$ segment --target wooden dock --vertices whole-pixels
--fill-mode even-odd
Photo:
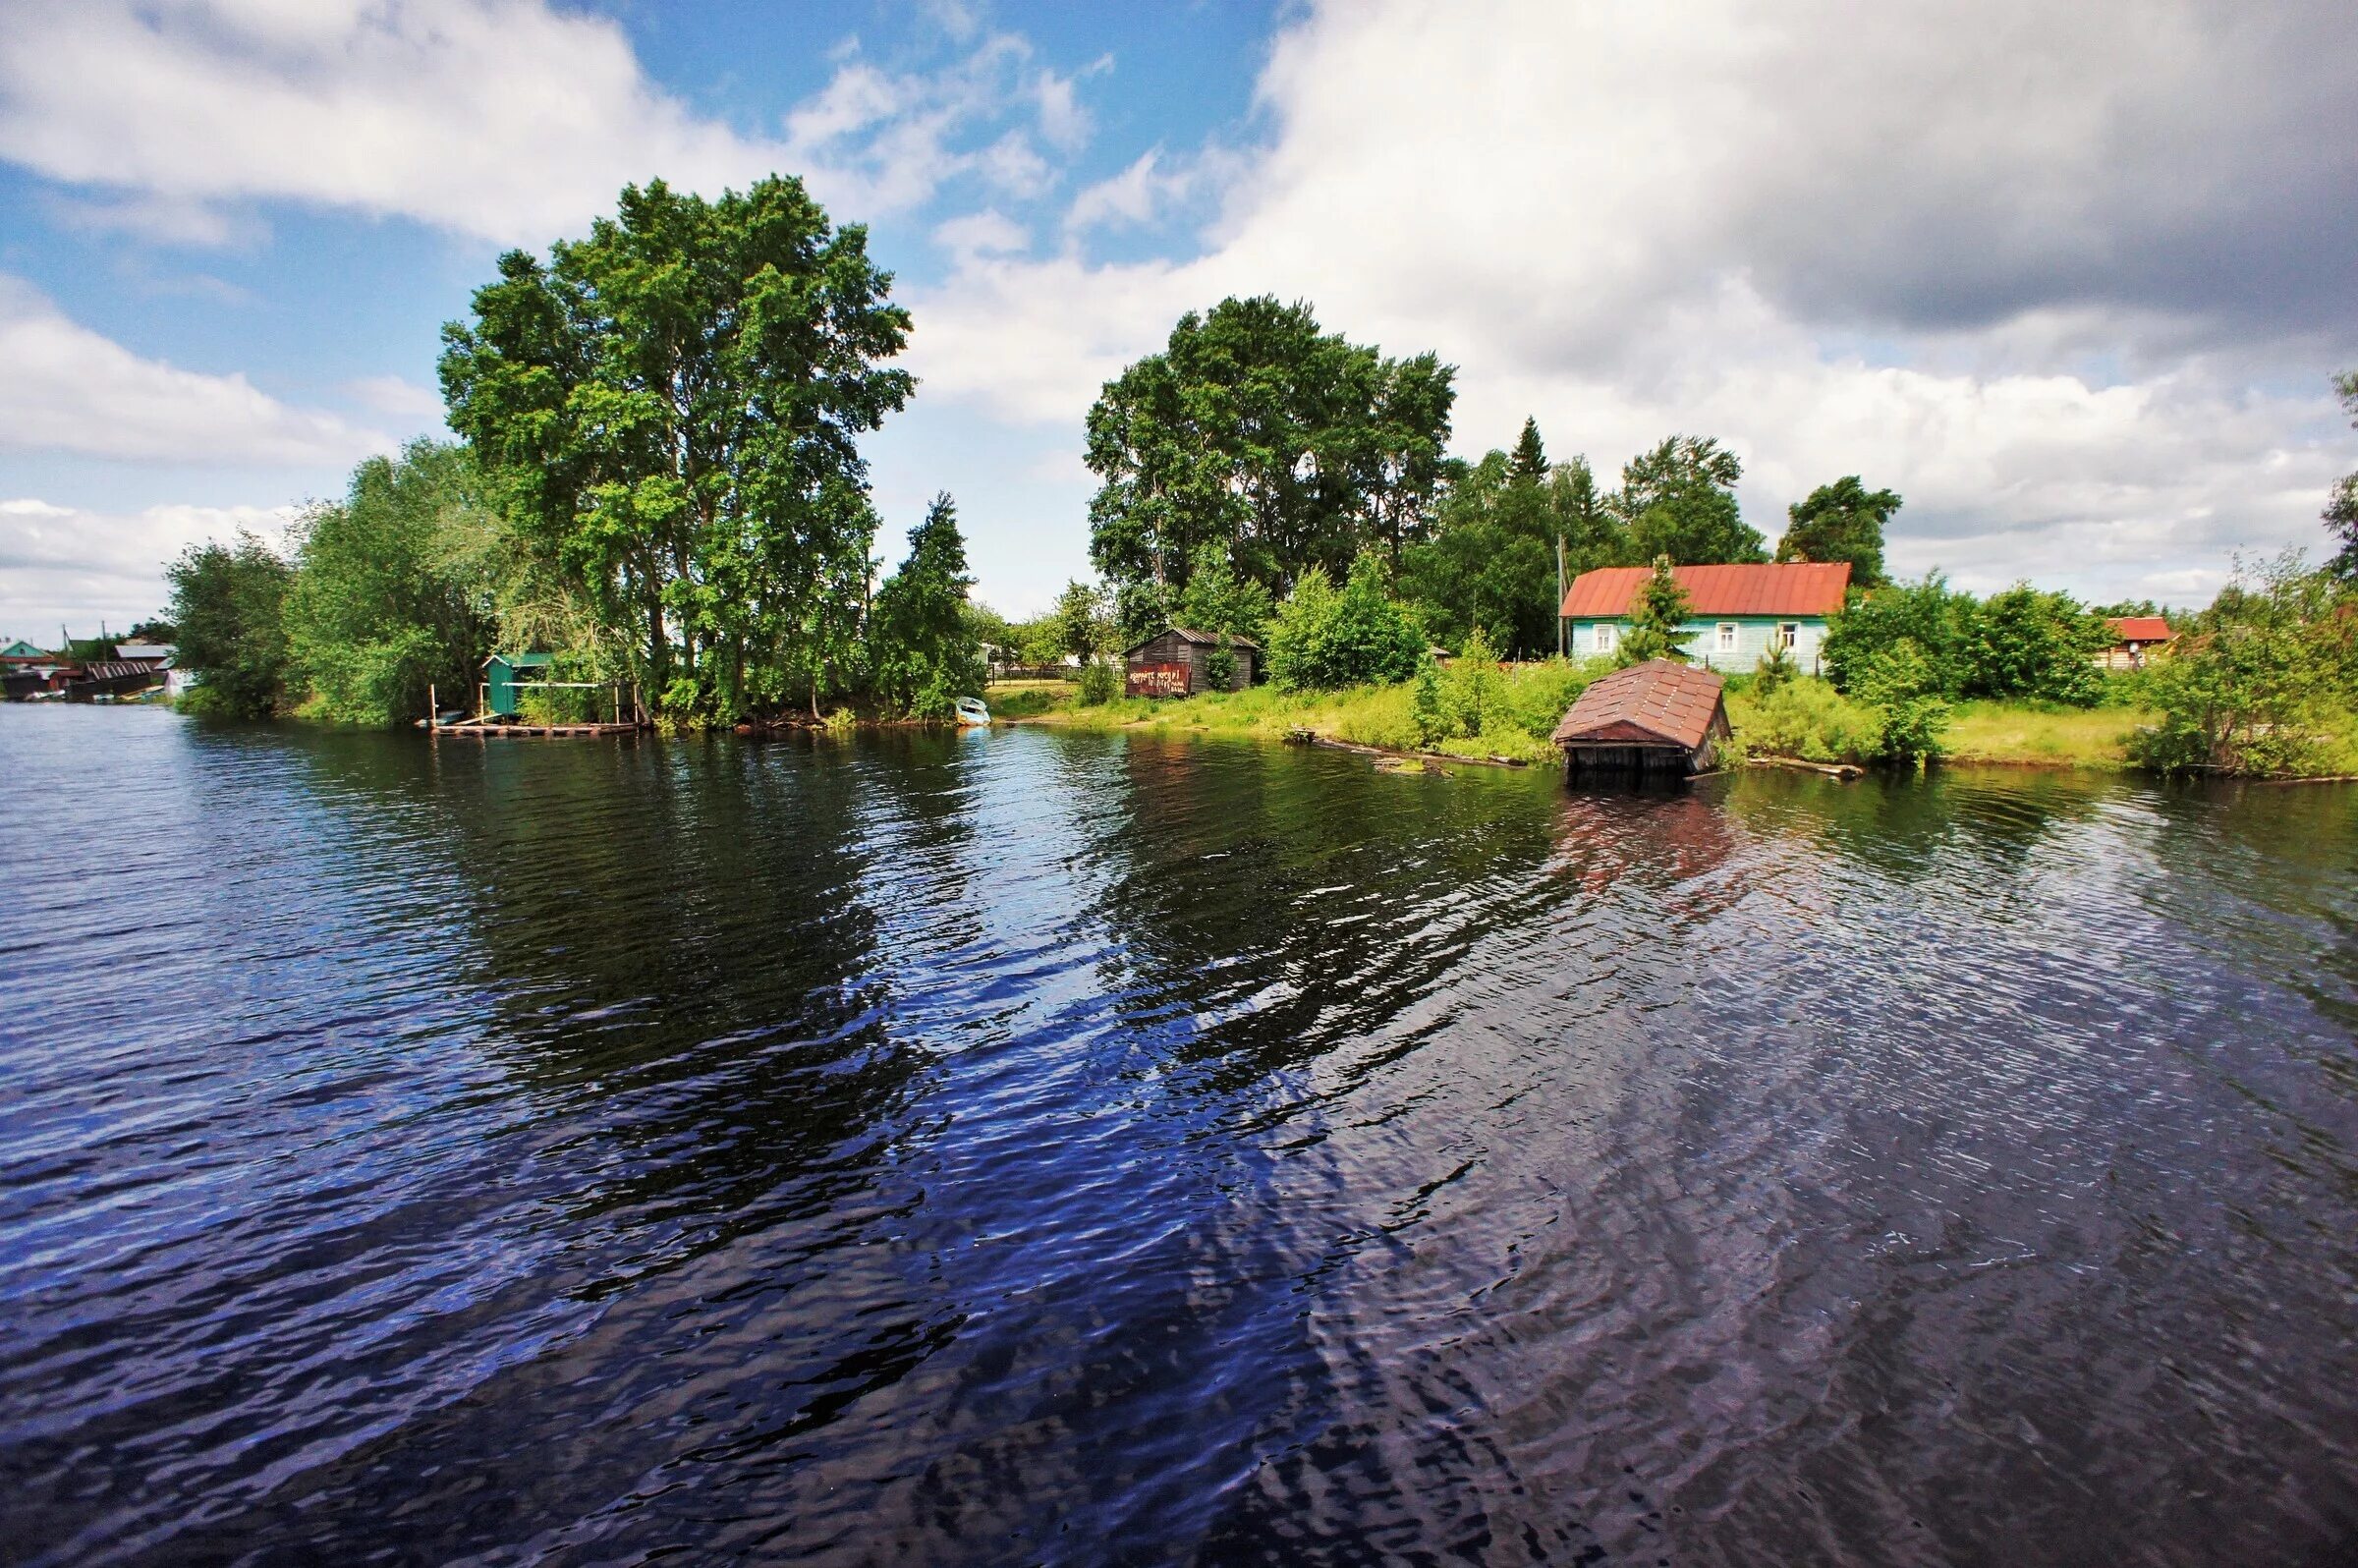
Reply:
[[[472,738],[591,738],[640,734],[651,727],[639,723],[553,724],[545,725],[500,722],[463,722],[455,724],[433,726],[433,735]]]

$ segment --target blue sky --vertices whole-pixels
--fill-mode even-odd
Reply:
[[[1715,434],[1746,458],[1746,515],[1772,537],[1788,501],[1846,472],[1906,494],[1891,554],[1986,589],[2022,576],[2099,596],[2207,597],[2236,555],[2323,541],[2314,520],[2330,477],[2358,464],[2324,378],[2358,360],[2358,170],[2324,127],[2358,123],[2358,48],[2337,5],[2289,3],[2267,15],[2175,0],[2055,8],[2007,0],[1864,23],[1850,6],[1704,0],[1665,9],[1494,2],[1165,6],[549,4],[534,0],[92,0],[0,13],[0,634],[96,630],[159,606],[161,560],[194,539],[283,527],[290,507],[338,492],[359,456],[440,426],[431,392],[439,323],[461,313],[501,249],[577,233],[633,178],[715,189],[775,169],[804,175],[839,221],[866,221],[916,320],[917,400],[869,444],[888,556],[936,489],[959,498],[984,598],[1023,614],[1088,568],[1080,420],[1098,382],[1158,343],[1179,311],[1242,291],[1311,299],[1329,327],[1398,354],[1432,349],[1461,368],[1456,448],[1475,456],[1535,414],[1558,458],[1584,450],[1603,473],[1671,430]]]

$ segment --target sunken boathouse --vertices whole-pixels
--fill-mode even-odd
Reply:
[[[1550,737],[1564,752],[1568,768],[1574,771],[1625,771],[1689,775],[1714,767],[1718,749],[1731,735],[1720,677],[1716,672],[1656,658],[1607,674],[1591,683],[1567,712]]]

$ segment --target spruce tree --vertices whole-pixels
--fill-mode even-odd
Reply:
[[[1695,635],[1682,629],[1690,610],[1688,595],[1673,577],[1670,559],[1666,555],[1656,558],[1652,576],[1640,588],[1633,603],[1630,630],[1620,639],[1617,663],[1627,666],[1658,658],[1685,663],[1691,658],[1681,645]]]
[[[1528,417],[1513,451],[1510,463],[1510,482],[1521,484],[1535,484],[1546,478],[1548,467],[1536,419]]]
[[[910,532],[910,552],[898,571],[877,591],[871,628],[871,658],[879,698],[891,708],[918,717],[944,717],[958,699],[980,691],[984,677],[979,649],[965,617],[966,595],[973,584],[952,499],[946,492],[936,496],[924,521]]]

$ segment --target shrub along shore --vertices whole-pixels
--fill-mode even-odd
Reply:
[[[990,702],[995,718],[1095,731],[1237,737],[1278,741],[1305,729],[1326,739],[1395,751],[1538,763],[1556,758],[1548,735],[1582,688],[1611,665],[1553,662],[1501,669],[1497,676],[1498,702],[1478,731],[1430,737],[1417,727],[1415,681],[1291,693],[1269,687],[1169,700],[1128,699],[1083,703],[1076,682],[1040,682],[991,690]],[[1938,756],[1949,762],[2119,771],[2134,767],[2131,747],[2139,731],[2156,725],[2161,715],[2139,705],[2079,710],[2046,702],[1968,701],[1954,708]],[[1740,759],[1790,758],[1825,763],[1869,761],[1859,740],[1873,729],[1874,718],[1823,681],[1805,678],[1790,683],[1793,700],[1763,700],[1744,676],[1729,681],[1728,705]]]

